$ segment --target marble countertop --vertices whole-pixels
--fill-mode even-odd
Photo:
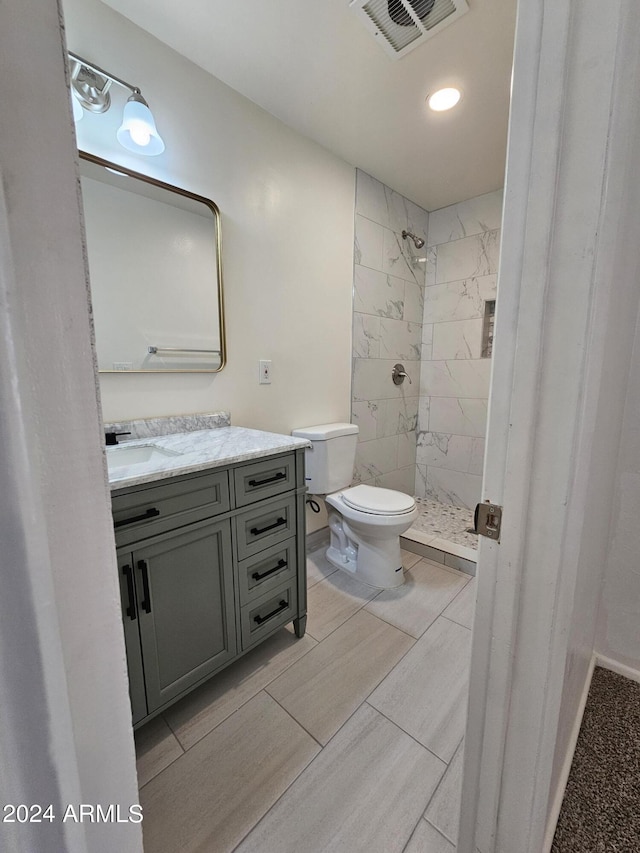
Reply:
[[[229,426],[119,442],[118,448],[151,446],[177,454],[149,461],[109,469],[109,483],[112,490],[158,481],[166,478],[205,470],[269,456],[311,446],[307,440],[258,430]],[[107,448],[108,455],[112,448]]]

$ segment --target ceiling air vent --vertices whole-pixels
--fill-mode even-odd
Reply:
[[[359,16],[367,28],[391,57],[399,59],[469,10],[466,0],[352,0],[350,6]]]

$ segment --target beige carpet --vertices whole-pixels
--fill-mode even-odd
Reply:
[[[566,791],[552,847],[552,853],[640,853],[640,684],[598,667],[594,673]]]

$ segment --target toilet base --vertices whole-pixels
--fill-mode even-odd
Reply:
[[[367,585],[380,589],[396,588],[404,583],[404,576],[399,540],[400,538],[396,537],[390,540],[376,540],[370,543],[349,541],[348,547],[343,551],[332,542],[326,552],[326,558],[331,564],[357,578]]]
[[[357,559],[351,558],[342,554],[338,548],[331,546],[330,545],[325,554],[328,561],[337,568],[342,569],[351,574],[355,574],[357,566]]]

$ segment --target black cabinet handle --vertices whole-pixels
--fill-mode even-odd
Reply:
[[[152,518],[160,515],[160,511],[155,508],[149,508],[146,512],[140,515],[117,521],[114,522],[114,527],[116,528]]]
[[[144,600],[140,603],[140,607],[147,613],[151,613],[151,606],[147,563],[143,560],[139,560],[137,565],[142,574],[143,590]]]
[[[276,482],[286,477],[286,472],[279,472],[272,477],[262,480],[257,480],[253,479],[248,481],[248,485],[252,487],[262,486],[274,482]]]
[[[284,599],[279,602],[278,607],[267,615],[263,616],[257,615],[259,616],[254,617],[254,621],[259,625],[263,623],[271,618],[288,607],[288,602]]]
[[[136,615],[133,573],[131,565],[124,565],[122,568],[123,575],[125,576],[127,583],[127,594],[129,603],[125,613],[130,617],[131,621],[135,621],[137,617]]]
[[[286,524],[286,518],[280,516],[276,522],[263,528],[259,528],[255,527],[250,529],[250,534],[256,536]]]
[[[287,565],[287,561],[281,558],[275,566],[268,570],[262,573],[254,572],[251,577],[255,580],[261,580],[266,577],[276,572]]]

